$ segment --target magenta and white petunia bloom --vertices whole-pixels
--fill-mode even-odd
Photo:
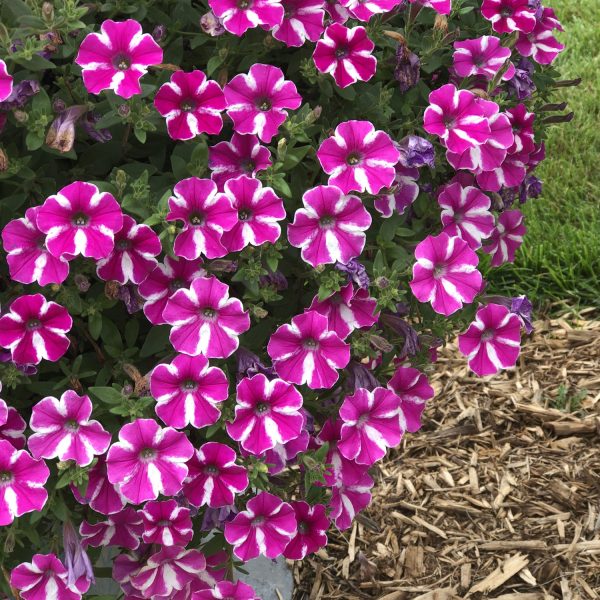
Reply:
[[[197,429],[215,424],[221,414],[218,405],[228,397],[228,380],[222,370],[216,367],[210,367],[207,358],[201,355],[191,356],[180,354],[170,363],[157,365],[153,370],[150,377],[150,390],[157,403],[155,409],[157,416],[166,424],[177,429],[183,428],[190,424]]]
[[[222,257],[228,252],[221,242],[223,232],[232,228],[237,222],[237,213],[234,209],[228,197],[217,193],[217,186],[215,182],[209,179],[202,179],[195,177],[190,177],[177,183],[174,188],[174,195],[168,199],[169,211],[166,217],[167,221],[183,221],[183,231],[177,235],[174,244],[174,252],[177,256],[190,260],[196,259],[203,255],[210,259]]]
[[[282,555],[287,545],[297,532],[297,524],[294,510],[290,504],[282,501],[276,496],[267,492],[261,492],[247,502],[246,510],[238,513],[234,519],[225,524],[224,534],[227,542],[233,546],[233,553],[244,562],[262,555],[272,559]]]
[[[228,435],[241,444],[242,448],[257,457],[279,444],[284,444],[299,436],[304,423],[304,418],[300,411],[304,399],[294,386],[280,379],[269,380],[264,374],[258,374],[250,378],[243,378],[237,386],[235,416],[234,420],[226,425]]]
[[[78,466],[83,467],[89,465],[95,456],[104,454],[110,445],[111,434],[105,430],[97,420],[90,420],[92,409],[92,403],[88,395],[80,396],[73,390],[66,390],[59,399],[50,396],[44,398],[33,406],[30,427],[35,433],[28,438],[28,446],[34,458],[57,458],[61,461],[73,460]]]
[[[347,396],[340,408],[340,417],[343,422],[341,430],[341,439],[338,445],[339,450],[343,456],[360,464],[371,465],[385,456],[387,448],[398,446],[404,431],[400,426],[400,398],[389,389],[379,387],[371,391],[361,388],[357,389],[352,396]]]
[[[42,359],[56,362],[65,354],[70,345],[70,341],[66,334],[70,331],[73,321],[67,310],[63,306],[51,301],[47,301],[42,294],[22,295],[12,302],[8,313],[0,317],[0,346],[10,350],[12,360],[18,364],[39,364]]]
[[[287,116],[287,109],[296,109],[301,105],[302,99],[292,81],[285,80],[282,70],[272,65],[257,63],[252,66],[247,74],[238,74],[223,88],[228,107],[227,113],[232,119],[235,132],[242,134],[255,134],[263,141],[268,143],[277,133]]]
[[[206,560],[203,554],[195,549],[186,549],[180,546],[165,546],[150,556],[136,573],[131,576],[130,583],[142,598],[150,600],[170,599],[175,597],[175,592],[183,589],[186,585],[200,576],[206,570]]]
[[[226,108],[226,104],[222,89],[216,81],[208,80],[205,74],[199,70],[195,70],[188,73],[181,71],[177,71],[172,74],[170,81],[162,85],[156,94],[154,100],[155,109],[166,119],[168,135],[175,140],[189,140],[202,133],[217,134],[221,131],[223,124],[221,113]]]
[[[162,314],[168,300],[179,289],[188,287],[194,279],[206,275],[206,271],[201,267],[202,259],[191,261],[181,258],[165,256],[164,264],[159,263],[156,267],[140,285],[138,289],[141,296],[146,300],[143,307],[144,313],[148,320],[155,325],[165,324]]]
[[[123,98],[128,99],[137,94],[141,94],[140,78],[147,72],[149,66],[161,64],[163,60],[163,51],[150,34],[143,34],[141,24],[131,19],[119,23],[108,19],[101,24],[101,33],[91,33],[86,36],[80,46],[75,62],[83,68],[82,73],[84,84],[88,92],[97,94],[106,89],[110,89]]]
[[[6,100],[12,94],[13,88],[13,78],[8,72],[6,64],[3,60],[0,59],[0,102]]]
[[[273,362],[274,367],[279,377],[291,383],[306,384],[312,389],[331,388],[338,379],[337,370],[345,368],[350,359],[350,347],[333,331],[328,330],[328,318],[313,310],[292,318],[291,324],[284,324],[277,329],[268,342],[267,351]]]
[[[321,73],[328,73],[332,75],[338,87],[345,88],[359,81],[367,81],[375,75],[377,64],[377,60],[372,54],[375,47],[374,43],[370,40],[364,27],[360,26],[347,28],[337,22],[327,27],[321,40],[317,42],[313,55],[313,60],[316,67]]]
[[[192,596],[192,600],[260,600],[251,586],[239,580],[235,583],[228,581],[221,581],[216,584],[214,588],[196,591]]]
[[[371,122],[353,120],[340,123],[336,128],[334,135],[324,140],[317,151],[317,157],[323,169],[329,176],[329,185],[338,187],[346,194],[352,191],[366,192],[376,195],[382,188],[391,186],[396,175],[395,166],[400,158],[400,153],[387,133],[375,129]]]
[[[431,8],[440,14],[445,15],[450,15],[452,8],[452,0],[409,0],[410,3],[416,3],[426,7]]]
[[[491,22],[493,30],[499,33],[509,34],[517,31],[528,33],[534,29],[536,22],[535,14],[536,10],[530,0],[483,0],[481,11],[483,17]]]
[[[63,188],[55,195],[48,197],[37,213],[36,220],[39,230],[46,234],[46,248],[55,257],[64,257],[68,260],[77,255],[97,259],[106,258],[114,248],[114,236],[123,226],[123,216],[120,206],[112,194],[99,191],[95,185],[81,181],[76,181]]]
[[[262,26],[266,29],[270,29],[281,24],[284,17],[284,11],[281,0],[249,0],[242,2],[234,0],[209,0],[208,4],[214,13],[220,20],[227,31],[237,36],[242,36],[247,30],[258,26]]]
[[[338,529],[342,531],[350,528],[357,514],[368,506],[371,502],[372,497],[371,490],[375,482],[365,469],[358,478],[348,483],[338,481],[333,485],[331,498],[329,504],[330,511],[329,518],[332,519]]]
[[[145,543],[167,546],[177,545],[186,546],[193,536],[193,532],[190,509],[179,505],[176,500],[172,499],[162,502],[154,501],[148,502],[140,512],[143,522],[143,532],[142,537]]]
[[[554,35],[553,30],[564,31],[561,23],[557,20],[553,9],[544,6],[541,17],[537,19],[536,25],[530,33],[520,33],[515,48],[523,56],[532,57],[534,61],[542,65],[547,65],[552,64],[559,54],[564,50],[565,46],[558,41]]]
[[[274,38],[281,41],[289,47],[300,47],[308,40],[314,42],[319,39],[324,29],[323,23],[324,15],[324,0],[282,0],[282,5],[284,9],[284,15],[283,20],[280,25],[276,25],[271,32]]]
[[[521,321],[517,314],[513,313],[506,307],[492,303],[478,310],[475,319],[466,331],[458,336],[458,344],[460,352],[467,357],[469,366],[473,372],[479,376],[485,376],[495,374],[501,370],[513,367],[516,363],[520,351],[521,329]]]
[[[361,288],[355,290],[352,281],[332,295],[321,301],[315,296],[308,310],[315,310],[327,317],[329,330],[335,332],[341,339],[345,339],[356,329],[370,327],[378,321],[379,314],[376,310],[377,301],[369,295],[368,290]]]
[[[100,278],[106,281],[117,281],[123,285],[128,282],[140,284],[157,265],[156,257],[162,250],[161,242],[157,234],[147,225],[137,224],[133,218],[127,215],[123,215],[123,228],[115,234],[113,251],[105,258],[100,260],[97,264],[97,273]]]
[[[410,367],[400,366],[389,381],[387,385],[400,399],[400,407],[401,429],[411,432],[417,432],[421,427],[421,417],[427,401],[433,398],[434,394],[434,389],[429,383],[426,375],[414,368]]]
[[[242,493],[248,487],[249,479],[245,468],[236,464],[237,455],[235,451],[227,445],[215,442],[207,442],[198,449],[188,463],[189,474],[183,488],[183,494],[192,505],[197,507],[206,506],[213,508],[217,508],[234,505],[235,496]]]
[[[418,197],[420,190],[419,184],[417,182],[420,176],[418,168],[408,168],[398,164],[395,166],[396,174],[392,186],[387,192],[377,196],[374,201],[374,208],[381,214],[383,218],[390,218],[395,212],[402,215],[408,207],[412,205]]]
[[[330,525],[329,519],[327,518],[325,505],[317,504],[312,506],[303,501],[295,501],[290,503],[295,512],[295,516],[297,523],[297,533],[286,547],[283,553],[284,557],[290,560],[300,560],[326,546],[327,542],[327,537],[326,533]]]
[[[86,521],[82,522],[79,529],[84,545],[88,545],[93,547],[116,546],[131,550],[137,549],[140,544],[140,538],[144,530],[144,526],[142,520],[142,515],[132,507],[127,507],[116,513],[109,515],[106,520],[92,524]]]
[[[24,450],[18,450],[8,441],[1,439],[0,444],[0,526],[10,525],[15,518],[27,513],[42,510],[49,496],[44,486],[48,479],[50,472],[43,460],[36,460]]]
[[[66,257],[54,257],[47,249],[45,245],[46,235],[37,227],[37,217],[40,207],[36,206],[26,210],[25,217],[12,220],[2,229],[2,239],[3,247],[7,254],[6,259],[12,279],[21,283],[29,284],[35,282],[42,286],[50,284],[60,284],[68,277],[69,267]]]
[[[415,252],[416,262],[413,267],[413,278],[409,284],[414,295],[421,302],[430,302],[434,311],[445,316],[449,316],[460,309],[464,303],[468,304],[472,302],[481,289],[483,281],[481,274],[477,269],[479,261],[477,255],[469,246],[467,242],[458,237],[451,237],[444,232],[436,236],[429,236],[417,245]]]
[[[275,243],[281,235],[281,228],[277,221],[284,220],[286,213],[282,199],[269,187],[264,187],[259,180],[246,175],[242,175],[235,179],[230,179],[225,182],[223,195],[226,195],[237,214],[237,223],[229,230],[224,232],[221,242],[229,252],[238,252],[248,245],[259,246],[266,242]]]
[[[525,179],[527,172],[527,164],[529,160],[529,154],[524,152],[516,152],[514,153],[508,153],[501,164],[492,170],[478,172],[476,177],[478,186],[484,191],[499,192],[502,187],[509,188],[514,188],[519,186]]]
[[[454,42],[453,66],[457,75],[461,77],[481,76],[487,79],[492,80],[511,57],[511,50],[501,44],[501,40],[494,36],[483,36],[479,38],[463,40]],[[502,76],[502,80],[511,80],[515,73],[515,67],[511,62]]]
[[[16,408],[9,406],[6,413],[2,418],[2,424],[0,424],[0,440],[8,441],[15,449],[19,450],[24,448],[26,443],[26,438],[24,434],[26,427],[26,422],[21,416]]]
[[[367,22],[371,19],[373,15],[378,14],[387,13],[393,10],[397,6],[402,3],[402,0],[340,0],[341,5],[345,7],[350,13],[353,16],[360,21]]]
[[[447,84],[429,93],[429,105],[424,114],[424,128],[428,133],[438,136],[443,144],[452,152],[460,153],[484,143],[490,137],[490,127],[483,108],[477,101],[477,96],[468,90],[459,90],[452,84]]]
[[[217,183],[219,191],[223,191],[225,182],[229,179],[234,179],[242,175],[254,177],[260,172],[265,170],[272,164],[270,151],[261,145],[257,135],[245,135],[234,133],[230,141],[222,141],[208,148],[208,166],[211,171],[211,179]]]
[[[119,441],[110,447],[107,457],[107,472],[109,481],[114,484],[119,484],[121,493],[131,502],[135,504],[156,499],[159,493],[168,496],[173,495],[181,490],[183,481],[187,475],[188,471],[186,464],[193,454],[193,447],[185,433],[179,432],[169,427],[163,429],[153,419],[138,419],[123,426],[119,432]]]
[[[359,198],[353,195],[347,195],[334,185],[320,186],[305,191],[302,199],[304,207],[296,210],[293,223],[288,225],[288,238],[291,245],[300,248],[302,259],[313,267],[338,262],[345,264],[362,253],[365,243],[365,231],[370,227],[372,220],[370,215]]]
[[[524,219],[523,214],[519,209],[505,211],[500,214],[495,228],[490,238],[490,244],[484,246],[483,250],[492,256],[491,265],[495,267],[499,266],[507,262],[514,262],[516,252],[523,242],[523,238],[527,230],[523,223]]]
[[[170,340],[176,351],[193,356],[202,354],[209,358],[227,358],[239,347],[239,336],[250,328],[250,320],[248,312],[244,310],[240,299],[229,297],[229,287],[214,276],[196,278],[188,289],[179,289],[168,301],[162,317],[172,326]]]
[[[88,590],[90,583],[85,577],[81,577],[73,583],[69,584],[69,572],[55,554],[34,554],[31,563],[22,563],[13,568],[10,577],[10,584],[12,588],[19,591],[19,597],[23,600],[80,600],[83,594]]]
[[[536,147],[534,131],[535,113],[528,111],[526,105],[519,104],[507,110],[505,114],[509,121],[512,129],[514,142],[509,149],[509,153],[533,153]]]
[[[451,237],[457,236],[466,241],[471,249],[475,250],[481,247],[483,240],[489,238],[494,230],[494,217],[490,211],[491,199],[477,188],[470,186],[464,187],[459,183],[454,183],[446,186],[438,198],[438,204],[442,208],[441,221],[444,227],[443,232]]]

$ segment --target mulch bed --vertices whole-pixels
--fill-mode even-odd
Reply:
[[[499,600],[600,599],[600,321],[587,321],[580,315],[536,323],[536,332],[525,344],[518,368],[493,378],[479,379],[469,374],[455,346],[443,350],[431,378],[437,393],[427,410],[423,430],[405,438],[401,448],[390,455],[377,474],[373,502],[349,531],[332,533],[328,547],[293,568],[296,585],[295,599],[376,598],[383,600],[442,600],[492,598]]]

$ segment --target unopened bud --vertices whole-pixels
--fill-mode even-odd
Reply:
[[[29,117],[29,115],[24,111],[19,110],[15,110],[14,112],[13,110],[13,115],[18,122],[20,123],[24,123],[28,121]]]
[[[66,108],[66,104],[62,99],[58,98],[53,101],[52,106],[52,110],[57,114],[62,113]]]
[[[434,25],[434,30],[440,32],[445,35],[448,31],[448,19],[446,15],[437,14],[435,18]]]
[[[162,24],[160,24],[155,27],[152,33],[152,36],[156,42],[161,42],[166,36],[166,26]]]
[[[42,5],[42,10],[41,8],[42,15],[45,21],[50,22],[54,21],[54,9],[53,5],[49,2],[44,2]]]
[[[375,278],[375,284],[378,288],[383,289],[384,289],[388,288],[390,284],[389,279],[383,276],[382,276]]]
[[[128,104],[122,104],[118,107],[117,111],[119,115],[123,118],[129,117],[131,110]]]

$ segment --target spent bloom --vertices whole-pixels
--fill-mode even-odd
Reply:
[[[498,220],[495,228],[490,238],[490,244],[483,247],[485,252],[491,255],[491,265],[495,267],[508,262],[514,262],[516,252],[523,242],[523,238],[527,230],[523,222],[524,218],[523,214],[519,209],[505,211],[498,216]]]
[[[280,0],[284,9],[284,18],[280,25],[276,25],[272,30],[272,34],[274,38],[284,43],[289,47],[301,47],[307,39],[313,42],[318,40],[324,29],[323,24],[324,15],[323,0]]]
[[[82,67],[83,81],[88,92],[96,94],[106,89],[111,89],[118,95],[126,99],[141,93],[140,78],[147,73],[148,67],[162,63],[163,51],[150,34],[143,34],[141,24],[131,19],[119,23],[108,19],[101,24],[101,32],[88,34],[80,46],[75,62]]]
[[[435,168],[435,153],[433,145],[429,140],[415,135],[408,135],[396,145],[400,153],[399,165],[407,169],[420,168],[424,166]]]
[[[235,35],[241,37],[248,29],[260,26],[269,29],[281,24],[284,17],[284,11],[281,0],[245,0],[241,2],[233,0],[210,0],[209,5],[214,13],[220,20],[226,30]]]
[[[175,499],[160,502],[156,501],[147,502],[140,512],[143,523],[143,532],[142,537],[145,543],[152,544],[160,544],[164,546],[186,546],[193,536],[192,522],[190,516],[190,509],[179,505]]]
[[[67,569],[67,584],[72,586],[74,584],[83,589],[85,585],[95,583],[95,579],[91,562],[89,557],[83,545],[82,540],[76,531],[71,522],[68,520],[63,523],[63,545],[65,557],[65,565]],[[79,582],[80,578],[83,581]]]
[[[501,40],[494,36],[483,36],[479,38],[453,42],[455,50],[453,55],[454,69],[459,77],[482,76],[491,81],[504,66],[511,55],[511,49],[501,45]],[[511,63],[502,76],[503,80],[509,80],[515,75],[515,68]]]

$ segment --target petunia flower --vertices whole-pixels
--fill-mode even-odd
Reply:
[[[45,245],[46,235],[37,227],[37,217],[40,207],[36,206],[26,210],[24,218],[18,218],[9,222],[2,231],[2,237],[3,247],[7,254],[6,260],[8,264],[11,278],[15,281],[27,284],[35,282],[42,286],[50,284],[60,284],[68,277],[69,267],[66,257],[54,257],[47,249]]]
[[[498,220],[495,228],[490,238],[490,244],[483,247],[483,251],[491,255],[491,265],[496,267],[507,262],[514,262],[516,252],[523,242],[523,238],[527,230],[523,222],[525,217],[519,209],[505,211],[498,216]]]
[[[296,210],[293,223],[288,225],[288,238],[291,245],[301,249],[302,259],[313,267],[338,262],[345,264],[355,257],[359,256],[364,248],[366,236],[364,232],[370,227],[372,219],[362,202],[357,196],[344,194],[339,188],[333,185],[324,186],[320,185],[305,192],[302,199],[304,207]]]
[[[475,250],[481,247],[483,240],[489,238],[494,230],[494,216],[490,213],[491,200],[477,188],[470,186],[464,187],[459,183],[454,183],[445,187],[443,191],[438,198],[438,204],[442,208],[441,221],[444,227],[443,232],[451,237],[457,236],[466,241],[471,249]]]
[[[491,22],[493,30],[499,33],[509,34],[518,31],[526,33],[530,33],[534,28],[536,24],[535,9],[531,9],[530,0],[483,0],[481,7],[481,13],[483,17]]]
[[[152,324],[157,325],[166,323],[162,315],[168,301],[177,290],[188,287],[194,279],[206,275],[206,271],[201,266],[203,260],[199,259],[191,261],[181,258],[165,256],[164,264],[159,263],[157,266],[139,286],[139,293],[145,300],[143,308],[145,315]]]
[[[326,20],[329,21],[342,24],[352,17],[348,9],[342,5],[340,0],[325,0],[324,4],[324,8],[326,13]]]
[[[109,515],[106,520],[92,524],[87,521],[82,521],[79,530],[85,545],[94,547],[117,546],[131,550],[137,549],[140,544],[140,538],[144,530],[141,514],[132,507],[127,507],[116,513]]]
[[[452,8],[452,0],[409,0],[410,3],[417,3],[425,7],[432,8],[438,13],[444,15],[450,15]]]
[[[274,448],[276,444],[283,444],[299,436],[305,420],[300,412],[304,400],[294,386],[280,379],[268,380],[264,374],[258,374],[250,378],[243,378],[237,386],[235,414],[234,420],[226,425],[228,436],[240,443],[243,449],[257,457],[266,451]]]
[[[137,419],[131,423],[125,424],[119,432],[119,441],[110,447],[107,457],[107,472],[109,481],[114,484],[119,484],[121,493],[131,502],[135,504],[156,499],[159,493],[168,496],[173,495],[180,491],[188,471],[186,463],[193,454],[193,447],[184,433],[176,431],[169,427],[163,429],[153,419]]]
[[[223,121],[220,113],[226,108],[226,104],[222,89],[216,81],[208,80],[205,74],[199,70],[195,70],[188,73],[181,71],[173,72],[169,82],[163,84],[156,93],[154,100],[155,109],[166,119],[168,135],[175,140],[189,140],[202,133],[217,134],[222,130]]]
[[[401,215],[416,201],[420,192],[420,188],[417,182],[420,176],[417,168],[407,168],[399,164],[395,166],[396,173],[392,187],[385,193],[377,196],[374,201],[374,208],[381,214],[383,218],[390,218],[395,212]]]
[[[282,199],[269,187],[264,187],[260,181],[244,174],[235,179],[229,179],[225,182],[223,195],[227,197],[237,214],[237,223],[230,229],[224,232],[221,241],[224,247],[230,252],[240,251],[248,245],[259,246],[267,242],[274,244],[281,236],[281,226],[276,222],[285,218],[286,214]]]
[[[209,5],[213,12],[220,20],[227,31],[239,37],[241,37],[247,30],[258,26],[262,26],[266,29],[270,29],[281,24],[284,17],[284,11],[281,0],[244,0],[241,2],[233,0],[209,0]]]
[[[48,197],[37,213],[36,220],[38,229],[46,234],[46,247],[53,256],[71,258],[79,254],[85,257],[100,259],[107,257],[114,248],[114,236],[123,226],[123,217],[120,206],[114,197],[109,192],[100,192],[94,184],[76,181],[62,188],[56,195]]]
[[[373,15],[378,14],[387,13],[393,10],[397,6],[402,3],[402,0],[340,0],[341,5],[347,9],[350,13],[353,16],[360,21],[367,22],[371,19]]]
[[[6,64],[3,60],[0,59],[0,102],[8,99],[11,95],[13,91],[13,78],[8,72]]]
[[[324,140],[317,151],[317,157],[323,169],[329,176],[329,185],[338,187],[346,194],[352,191],[366,192],[376,195],[382,188],[391,186],[396,173],[394,167],[401,156],[387,133],[376,130],[371,122],[351,120],[340,123],[336,128],[334,135]]]
[[[84,84],[88,92],[97,94],[106,89],[110,89],[123,98],[128,99],[137,94],[141,94],[140,78],[147,73],[148,67],[162,63],[163,59],[163,51],[150,34],[143,34],[141,24],[131,19],[119,22],[108,19],[101,24],[101,33],[89,33],[81,44],[75,62],[83,68],[82,73]]]
[[[372,55],[375,45],[369,38],[364,27],[360,26],[349,29],[337,22],[327,27],[321,40],[317,42],[313,55],[313,60],[317,69],[322,73],[328,73],[332,75],[338,87],[345,88],[359,81],[367,81],[375,75],[378,60]]]
[[[552,64],[559,54],[564,50],[565,46],[558,41],[554,35],[553,30],[565,31],[556,17],[553,9],[544,6],[540,19],[539,17],[534,28],[530,33],[520,32],[515,47],[519,54],[526,57],[532,57],[535,62],[542,65],[547,65]]]
[[[329,503],[329,517],[334,523],[337,528],[342,531],[350,528],[357,514],[368,506],[371,502],[372,497],[371,492],[374,482],[372,478],[367,471],[363,471],[359,478],[351,482],[346,483],[339,481],[332,486],[332,494]]]
[[[461,153],[470,148],[478,146],[485,142],[490,136],[490,127],[481,104],[477,102],[477,97],[470,90],[459,90],[452,84],[447,84],[429,93],[429,105],[424,114],[424,128],[428,133],[438,136],[443,144],[452,152]]]
[[[341,339],[345,339],[356,329],[370,327],[377,322],[379,314],[376,310],[377,301],[369,295],[367,290],[360,288],[355,290],[352,283],[348,283],[335,293],[323,300],[319,300],[318,296],[315,296],[308,310],[315,310],[327,317],[329,330],[335,332]]]
[[[360,464],[371,465],[385,456],[386,449],[397,446],[401,439],[403,432],[400,426],[400,399],[390,390],[379,387],[372,391],[359,388],[352,396],[346,397],[340,408],[339,414],[343,424],[341,430],[341,438],[338,447],[343,456]]]
[[[466,331],[458,336],[458,344],[460,352],[467,357],[469,366],[473,372],[479,376],[493,375],[503,369],[510,368],[515,365],[520,352],[521,326],[520,318],[506,307],[492,303],[479,309],[474,320]]]
[[[222,257],[227,254],[227,250],[221,242],[223,232],[232,228],[237,223],[237,214],[233,207],[229,197],[217,194],[217,186],[213,180],[190,177],[177,183],[174,188],[174,195],[168,199],[169,211],[166,217],[166,221],[183,221],[183,231],[177,235],[174,244],[174,252],[177,256],[193,261],[203,255],[210,259]]]
[[[312,389],[331,388],[338,378],[337,369],[343,369],[350,361],[350,348],[334,331],[329,331],[327,317],[313,310],[293,317],[291,323],[280,326],[271,337],[267,346],[267,351],[279,376],[290,383],[301,384],[305,383]]]
[[[502,45],[500,39],[494,36],[483,36],[479,38],[463,40],[454,42],[453,66],[456,73],[459,77],[481,76],[491,81],[504,66],[511,56],[511,49]],[[515,66],[510,62],[508,67],[502,76],[502,80],[509,81],[515,74]]]
[[[483,282],[481,274],[477,269],[478,257],[465,241],[458,237],[450,237],[446,233],[442,233],[437,236],[429,236],[417,245],[415,251],[416,262],[413,268],[413,278],[409,284],[414,295],[421,302],[430,302],[434,311],[445,316],[449,316],[460,309],[464,303],[471,303],[479,292]]]
[[[284,557],[290,560],[302,560],[307,556],[326,546],[327,542],[327,537],[326,533],[329,528],[330,522],[326,515],[326,509],[324,505],[318,504],[311,506],[306,502],[302,501],[294,501],[290,503],[294,510],[297,523],[297,532],[295,536],[288,544],[283,553]]]
[[[184,496],[192,505],[197,507],[206,506],[216,508],[233,505],[235,501],[235,496],[242,493],[248,487],[249,479],[245,468],[236,464],[237,453],[227,445],[215,442],[207,442],[198,449],[188,463],[189,473],[188,478],[184,484],[183,491]]]
[[[267,465],[269,474],[274,475],[282,472],[301,452],[306,452],[312,437],[306,429],[306,412],[304,409],[300,412],[303,418],[303,427],[297,437],[283,444],[276,444],[272,449],[268,450],[261,456],[261,460]]]
[[[492,170],[485,170],[477,173],[477,183],[483,191],[498,192],[503,188],[518,188],[526,178],[528,162],[531,155],[524,152],[517,152],[513,153],[507,153],[502,163]]]
[[[209,358],[228,358],[239,346],[238,336],[250,328],[250,318],[239,299],[229,297],[229,287],[214,276],[196,278],[188,289],[177,290],[168,301],[162,317],[172,326],[170,340],[176,351],[193,356],[202,354]]]
[[[294,509],[287,503],[282,501],[276,496],[267,492],[261,492],[248,501],[245,511],[239,512],[233,520],[225,524],[224,534],[227,542],[232,545],[234,555],[244,562],[262,555],[274,559],[281,555],[290,541],[297,534],[297,525]]]
[[[292,81],[285,80],[282,70],[275,66],[257,63],[252,66],[247,74],[238,74],[223,88],[228,107],[227,112],[233,122],[235,132],[242,134],[255,134],[263,141],[268,143],[278,132],[279,127],[283,124],[288,114],[286,109],[296,109],[301,105],[302,99]]]
[[[512,146],[508,149],[510,153],[521,153],[519,152],[531,153],[535,151],[536,145],[535,146],[534,131],[535,113],[529,112],[525,104],[519,104],[505,111],[506,118],[508,118],[512,129],[514,141]]]
[[[105,453],[111,441],[111,434],[105,430],[97,420],[89,420],[92,412],[92,402],[88,396],[79,396],[74,390],[66,390],[59,399],[49,396],[44,398],[33,406],[30,427],[35,433],[28,438],[28,446],[34,458],[57,458],[61,461],[73,460],[78,466],[83,467],[91,463],[95,455],[101,455]]]
[[[104,515],[108,515],[120,512],[125,505],[126,501],[119,488],[111,483],[108,479],[107,475],[106,456],[101,456],[93,467],[88,472],[88,482],[84,495],[71,483],[71,489],[77,501],[83,504],[88,504],[95,511]]]
[[[70,341],[66,334],[71,329],[73,321],[67,310],[63,306],[51,301],[47,301],[42,294],[22,295],[11,303],[9,312],[0,317],[0,346],[9,349],[11,353],[11,359],[17,364],[39,364],[44,359],[56,362],[65,354],[70,345]]]
[[[198,591],[192,596],[192,600],[260,600],[251,586],[239,580],[234,583],[229,581],[219,581],[213,589],[207,589]]]
[[[175,499],[160,502],[156,501],[147,502],[140,512],[143,522],[143,532],[142,537],[145,543],[152,544],[159,544],[163,546],[186,546],[193,536],[193,532],[190,509],[179,505]]]
[[[324,29],[323,22],[324,17],[323,0],[280,0],[284,9],[284,16],[281,24],[274,26],[271,31],[274,38],[282,42],[289,47],[299,47],[303,45],[306,40],[316,42],[320,37]]]
[[[401,429],[411,432],[417,432],[421,427],[421,417],[427,401],[433,398],[434,394],[434,389],[429,383],[426,375],[414,368],[410,367],[400,366],[388,382],[387,387],[393,391],[400,399],[400,407]]]
[[[158,236],[148,225],[138,224],[128,215],[123,215],[123,228],[115,234],[113,251],[106,257],[97,262],[97,274],[103,281],[116,281],[123,285],[129,281],[135,284],[141,284],[146,278],[157,266],[157,261],[155,257],[163,250]]]
[[[30,512],[42,510],[48,498],[48,494],[44,486],[50,474],[49,470],[43,460],[36,460],[24,450],[18,450],[8,441],[0,439],[0,526],[10,525],[15,518]]]
[[[183,428],[190,424],[198,429],[216,423],[220,415],[218,405],[228,397],[228,380],[222,370],[216,367],[210,367],[207,359],[203,355],[192,357],[181,353],[170,363],[156,365],[150,376],[150,392],[157,402],[155,409],[157,416],[166,424],[177,429]]]
[[[254,177],[260,172],[266,170],[272,163],[270,159],[271,153],[267,148],[261,145],[257,136],[234,133],[230,141],[222,141],[208,148],[208,166],[211,171],[211,179],[217,183],[219,191],[223,191],[225,182],[229,179],[234,179],[242,175]]]
[[[88,590],[90,583],[85,578],[81,578],[69,586],[67,569],[55,554],[34,554],[31,563],[21,563],[11,570],[10,583],[11,587],[19,591],[19,595],[22,600],[80,600],[83,594]]]
[[[15,449],[20,450],[25,447],[26,438],[24,434],[26,426],[26,422],[21,416],[16,408],[9,406],[0,420],[0,440],[4,440],[10,443]]]

